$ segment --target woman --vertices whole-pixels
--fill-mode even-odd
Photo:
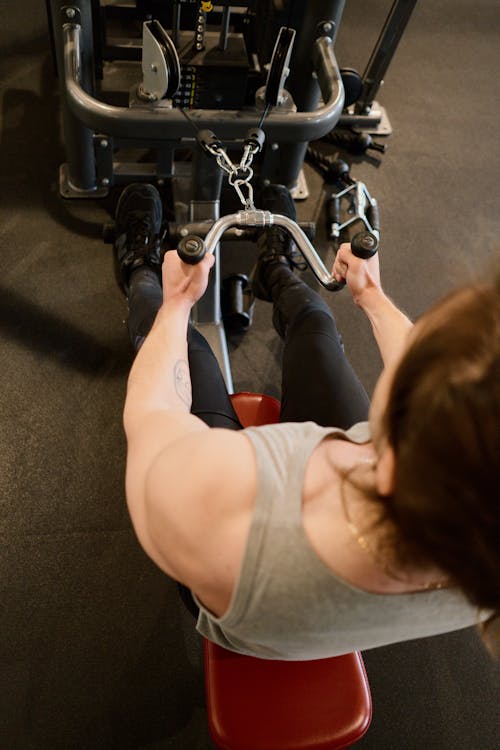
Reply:
[[[160,568],[191,590],[198,610],[198,631],[227,648],[265,658],[296,659],[319,658],[463,628],[493,615],[499,608],[498,498],[500,305],[498,284],[484,284],[454,293],[422,317],[414,327],[382,292],[377,257],[365,262],[353,256],[347,244],[340,247],[334,266],[335,277],[345,279],[355,302],[370,319],[385,365],[366,421],[367,397],[344,355],[331,312],[322,300],[294,274],[294,256],[285,235],[277,227],[263,233],[254,282],[255,295],[273,301],[275,326],[284,339],[281,425],[240,430],[209,346],[189,325],[190,308],[205,291],[213,257],[192,268],[181,263],[176,253],[166,253],[163,263],[163,301],[146,306],[143,298],[160,299],[160,281],[154,277],[157,258],[150,250],[158,230],[158,196],[131,189],[121,200],[116,221],[123,231],[118,251],[131,311],[133,340],[142,343],[130,373],[124,416],[128,447],[126,489],[130,513],[140,543]],[[294,216],[293,204],[285,188],[271,188],[262,198],[263,208]],[[150,215],[148,239],[138,251],[137,212],[132,223],[127,218],[140,198],[144,215]],[[144,335],[152,310],[156,316],[150,332]]]

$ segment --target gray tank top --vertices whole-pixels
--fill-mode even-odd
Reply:
[[[253,444],[256,455],[258,472],[258,489],[240,574],[228,609],[222,617],[215,617],[197,600],[200,609],[197,630],[210,640],[228,649],[262,658],[288,660],[304,660],[322,658],[437,634],[465,627],[477,622],[477,609],[470,605],[458,590],[452,589],[388,595],[366,592],[348,583],[332,572],[318,556],[310,544],[302,525],[302,489],[306,465],[313,450],[327,435],[361,444],[370,441],[368,423],[359,423],[346,432],[308,422],[279,424],[247,429],[245,433]]]

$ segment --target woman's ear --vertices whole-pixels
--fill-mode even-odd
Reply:
[[[396,460],[394,451],[392,446],[386,442],[377,462],[375,477],[375,482],[377,491],[380,495],[385,496],[393,494],[395,486],[395,478]]]

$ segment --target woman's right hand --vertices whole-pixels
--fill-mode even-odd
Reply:
[[[354,302],[361,307],[363,307],[363,300],[367,291],[375,289],[382,291],[380,277],[380,271],[378,253],[367,260],[360,259],[352,253],[350,243],[342,243],[337,252],[333,267],[333,275],[337,281],[345,281],[352,295]]]
[[[165,303],[181,300],[192,306],[199,300],[206,290],[210,271],[216,259],[212,253],[207,254],[198,264],[188,265],[181,260],[176,251],[170,250],[165,253],[162,268],[163,297]]]

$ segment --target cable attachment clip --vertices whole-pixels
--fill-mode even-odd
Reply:
[[[204,150],[213,155],[217,156],[219,150],[222,149],[222,143],[212,131],[207,129],[202,129],[197,131],[197,139],[198,143]]]
[[[221,142],[213,132],[207,129],[198,130],[197,139],[200,146],[208,153],[215,157],[218,166],[230,176],[234,172],[238,170],[228,156]]]
[[[246,210],[254,209],[252,180],[254,173],[251,165],[254,157],[261,149],[265,140],[264,132],[259,128],[253,128],[248,131],[244,144],[242,156],[238,165],[233,163],[221,143],[213,132],[209,130],[199,130],[197,137],[198,142],[203,149],[214,156],[218,165],[228,176],[228,182],[235,190],[242,204]],[[243,190],[247,192],[246,197]]]
[[[244,142],[244,148],[242,157],[240,162],[239,169],[244,170],[249,167],[255,155],[261,150],[265,140],[265,134],[261,128],[254,128],[247,131],[247,136]]]
[[[235,172],[229,176],[229,183],[233,186],[246,210],[254,210],[253,189],[251,182],[254,172],[251,166],[254,156],[261,150],[265,140],[265,134],[261,128],[252,128],[247,132],[247,136],[244,142],[243,152],[240,163]],[[242,189],[243,187],[247,190],[248,194],[245,199]]]
[[[228,179],[229,184],[234,188],[245,210],[254,210],[253,189],[251,182],[253,176],[253,170],[249,167],[247,171],[247,175],[243,177],[241,172],[237,171],[231,174]],[[244,195],[243,188],[247,190],[247,196]]]

